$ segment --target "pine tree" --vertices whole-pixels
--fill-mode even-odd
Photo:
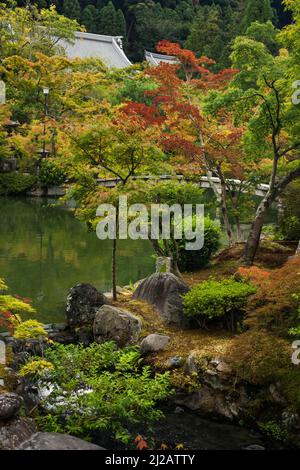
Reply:
[[[115,8],[112,2],[110,1],[107,5],[99,10],[98,16],[97,27],[99,34],[108,35],[114,35],[116,34],[117,26],[117,13]]]
[[[126,22],[125,17],[122,11],[122,10],[118,9],[116,13],[116,27],[117,25],[116,31],[116,35],[120,35],[121,36],[126,37]]]
[[[246,2],[246,6],[242,22],[242,32],[245,32],[252,22],[259,21],[260,23],[264,23],[270,20],[271,21],[275,19],[274,11],[271,4],[271,0],[249,0]]]
[[[63,5],[63,14],[68,17],[72,19],[80,19],[81,9],[80,5],[78,0],[64,0]]]
[[[86,27],[87,31],[93,33],[97,33],[97,20],[99,12],[98,12],[97,8],[93,5],[87,5],[82,12],[81,19],[81,23]]]
[[[194,51],[199,56],[205,55],[213,59],[217,62],[221,55],[224,48],[224,32],[222,29],[222,9],[218,6],[215,5],[211,6],[206,6],[200,7],[192,25],[190,33],[185,43],[185,47]]]

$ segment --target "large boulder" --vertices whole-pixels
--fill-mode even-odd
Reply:
[[[170,341],[170,337],[168,336],[156,334],[151,334],[142,340],[140,348],[141,352],[142,355],[154,353],[158,352],[165,349]]]
[[[2,393],[4,394],[0,394],[0,420],[6,420],[16,415],[20,408],[23,402],[22,398],[18,395],[15,393]]]
[[[25,440],[27,440],[37,431],[34,422],[28,419],[24,418],[14,418],[4,422],[0,422],[0,450],[14,450],[20,446]]]
[[[190,322],[185,317],[183,313],[182,296],[190,290],[186,284],[172,273],[156,273],[146,279],[138,286],[133,295],[134,299],[145,301],[156,307],[167,324],[175,324],[184,327],[190,326]]]
[[[98,309],[108,301],[103,294],[90,284],[80,284],[70,289],[67,297],[66,310],[67,321],[69,326],[72,330],[93,325],[94,320],[97,309]]]
[[[99,343],[102,343],[106,341],[113,340],[117,343],[120,348],[126,345],[135,343],[138,339],[141,331],[141,324],[140,320],[129,312],[109,305],[103,305],[96,313],[93,329],[94,335],[94,340]]]
[[[198,412],[205,416],[228,420],[232,421],[238,417],[239,413],[239,404],[233,401],[222,392],[214,390],[208,386],[203,385],[201,388],[190,395],[177,396],[175,399],[176,404],[187,408],[190,410]]]
[[[73,436],[57,433],[38,432],[34,434],[27,440],[21,444],[17,450],[104,450],[102,447],[95,445]]]

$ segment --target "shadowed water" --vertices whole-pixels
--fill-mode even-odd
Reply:
[[[68,289],[79,283],[90,283],[102,291],[110,290],[111,268],[111,240],[100,241],[94,232],[88,232],[86,225],[76,220],[71,212],[63,208],[51,205],[47,201],[39,199],[11,198],[0,198],[0,276],[5,279],[10,288],[10,293],[32,299],[32,304],[37,309],[39,321],[48,322],[60,322],[64,320],[64,306]],[[121,286],[138,280],[153,272],[155,263],[152,248],[148,241],[137,241],[128,240],[119,242],[118,255],[118,282]]]

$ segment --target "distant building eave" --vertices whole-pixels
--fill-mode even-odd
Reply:
[[[165,63],[174,64],[178,63],[178,60],[173,56],[169,55],[165,55],[145,50],[145,58],[147,62],[151,65],[158,66],[161,62]]]
[[[111,36],[89,33],[79,32],[75,32],[75,40],[71,42],[62,41],[66,51],[67,56],[70,58],[98,58],[104,62],[109,67],[124,68],[132,65],[122,48],[122,36]]]

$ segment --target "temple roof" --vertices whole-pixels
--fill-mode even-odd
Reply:
[[[122,46],[122,36],[109,36],[80,32],[75,32],[75,43],[64,42],[63,45],[69,58],[99,58],[109,67],[123,68],[131,65],[131,63],[124,52]]]
[[[145,58],[147,62],[151,65],[156,66],[160,64],[162,62],[171,64],[175,64],[178,62],[176,58],[173,56],[160,54],[148,51],[145,51]]]

